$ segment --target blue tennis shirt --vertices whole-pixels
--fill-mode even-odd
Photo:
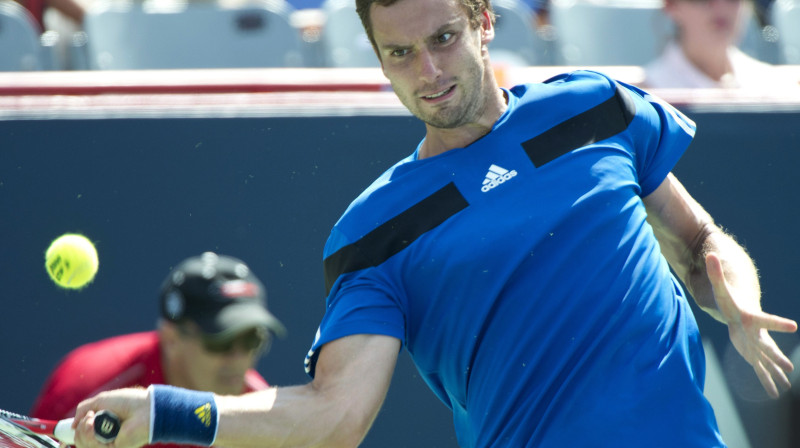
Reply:
[[[305,365],[312,377],[317,356],[324,343],[353,334],[385,334],[400,339],[432,391],[452,410],[459,444],[464,447],[529,447],[700,448],[723,447],[711,406],[703,396],[704,355],[696,323],[682,288],[672,274],[647,221],[642,199],[660,185],[694,137],[694,123],[670,106],[640,90],[590,71],[577,71],[537,84],[521,85],[507,91],[508,108],[488,134],[470,145],[419,161],[416,152],[387,171],[352,203],[332,230],[323,254],[327,288],[327,309]]]

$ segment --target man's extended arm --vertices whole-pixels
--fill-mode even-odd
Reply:
[[[698,305],[716,319],[728,325],[731,341],[740,353],[753,367],[766,391],[775,398],[779,395],[779,387],[786,388],[790,386],[786,373],[793,371],[793,365],[777,346],[768,331],[791,332],[797,331],[797,325],[794,321],[762,312],[760,302],[761,294],[757,271],[749,255],[735,240],[716,225],[711,217],[688,193],[679,181],[671,173],[654,192],[644,198],[648,219],[660,244],[662,252],[672,268],[684,283]]]
[[[327,343],[320,352],[314,381],[302,386],[273,388],[240,396],[216,396],[219,424],[215,445],[229,447],[280,447],[299,446],[356,447],[363,439],[382,405],[390,383],[400,346],[400,341],[392,337],[369,335],[353,335]],[[143,446],[148,443],[150,423],[150,402],[145,389],[126,389],[103,393],[80,404],[76,416],[76,446],[81,447],[103,448],[93,437],[93,412],[105,409],[116,413],[122,420],[122,426],[114,448]]]

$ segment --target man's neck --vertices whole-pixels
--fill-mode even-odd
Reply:
[[[435,156],[456,148],[466,147],[490,132],[496,122],[508,107],[508,99],[505,92],[498,87],[496,91],[496,97],[489,99],[486,105],[486,110],[477,123],[470,123],[460,127],[451,129],[436,128],[426,124],[426,135],[417,157],[421,159]]]

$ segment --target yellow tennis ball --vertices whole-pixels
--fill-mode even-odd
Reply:
[[[45,253],[45,267],[52,280],[61,287],[71,289],[79,289],[85,286],[93,280],[98,269],[99,264],[97,252],[92,242],[84,236],[79,234],[64,234],[53,241]]]

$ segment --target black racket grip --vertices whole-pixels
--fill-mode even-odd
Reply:
[[[95,436],[97,440],[103,443],[109,443],[115,440],[119,432],[121,424],[119,417],[111,411],[103,410],[95,414],[94,424]]]

